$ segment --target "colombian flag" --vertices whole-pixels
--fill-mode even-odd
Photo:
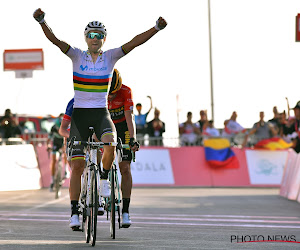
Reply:
[[[277,150],[290,148],[292,145],[292,143],[288,143],[281,138],[271,138],[269,139],[265,139],[260,141],[254,145],[254,148],[257,149],[262,149]]]
[[[235,155],[230,146],[230,143],[228,139],[224,138],[211,138],[213,139],[208,139],[204,140],[205,157],[209,165],[213,167],[238,168],[239,164],[237,159]]]

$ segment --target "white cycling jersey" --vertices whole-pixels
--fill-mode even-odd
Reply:
[[[73,64],[73,75],[74,93],[75,91],[74,100],[74,108],[103,108],[107,107],[107,96],[110,85],[112,78],[114,65],[119,59],[125,55],[125,53],[122,47],[114,49],[109,50],[104,52],[100,52],[97,60],[94,64],[91,55],[88,51],[83,51],[77,48],[69,46],[65,54],[72,60]]]

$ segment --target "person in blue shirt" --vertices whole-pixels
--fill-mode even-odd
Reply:
[[[136,106],[136,110],[137,108],[138,115],[135,115],[136,132],[137,140],[140,144],[140,145],[144,145],[144,136],[146,133],[146,128],[147,130],[146,124],[147,126],[147,122],[146,120],[149,113],[153,107],[152,103],[152,99],[151,96],[147,96],[150,100],[150,109],[144,114],[141,113],[142,109],[142,105],[141,103],[137,103]]]

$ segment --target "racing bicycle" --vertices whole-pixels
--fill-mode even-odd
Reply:
[[[53,188],[55,192],[55,199],[58,199],[61,195],[61,188],[64,182],[66,175],[65,173],[63,176],[62,172],[64,163],[64,153],[63,148],[60,148],[59,150],[55,152],[56,155],[55,172],[53,184]],[[48,151],[50,155],[50,151],[54,149],[51,148],[48,148]],[[52,190],[52,185],[51,187],[51,192]],[[66,168],[67,168],[66,164],[65,167]],[[66,170],[65,168],[65,172],[66,174]]]
[[[55,192],[55,199],[58,199],[61,195],[61,188],[63,184],[64,180],[64,178],[62,178],[63,160],[63,155],[64,153],[62,148],[57,152],[58,156],[56,163],[55,170],[56,171],[55,174],[54,184]]]
[[[111,185],[111,193],[110,197],[104,199],[105,205],[105,209],[107,213],[107,220],[111,219],[110,220],[110,233],[112,238],[115,239],[116,231],[116,212],[118,216],[117,222],[118,220],[118,224],[119,230],[122,226],[121,225],[120,215],[121,207],[121,195],[119,181],[118,177],[117,170],[119,166],[119,162],[121,161],[123,153],[122,149],[130,149],[129,145],[125,144],[122,145],[121,139],[119,137],[118,140],[117,149],[116,147],[117,154],[115,160],[109,173],[109,178]],[[135,154],[136,153],[132,152],[132,158],[134,162],[135,160]]]
[[[75,141],[75,137],[71,138],[69,145],[71,154],[73,146],[78,145],[83,145],[85,149],[86,155],[86,165],[84,169],[83,173],[81,177],[81,191],[78,204],[79,204],[79,211],[82,216],[82,230],[85,234],[86,243],[90,243],[94,247],[96,242],[97,228],[97,220],[98,210],[100,206],[108,207],[107,203],[113,204],[111,211],[110,212],[111,222],[110,228],[112,233],[115,226],[115,196],[108,201],[107,199],[103,199],[100,195],[100,176],[101,168],[97,161],[97,151],[105,145],[116,146],[118,150],[116,151],[122,152],[122,147],[130,147],[127,145],[122,145],[121,140],[118,139],[118,142],[110,142],[106,143],[100,142],[95,142],[93,138],[94,128],[90,126],[90,135],[88,141]],[[112,193],[116,193],[115,177],[111,178],[112,184]],[[110,171],[110,175],[114,175],[114,171]],[[78,226],[77,228],[73,228],[73,230],[80,230]],[[118,200],[118,206],[120,203],[120,197]],[[119,189],[118,191],[119,195],[120,193]]]

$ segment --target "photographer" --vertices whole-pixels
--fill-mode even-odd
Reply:
[[[16,128],[16,124],[13,116],[10,109],[6,109],[5,112],[4,116],[0,118],[0,134],[2,138],[7,139],[7,138],[14,137],[15,135]]]

